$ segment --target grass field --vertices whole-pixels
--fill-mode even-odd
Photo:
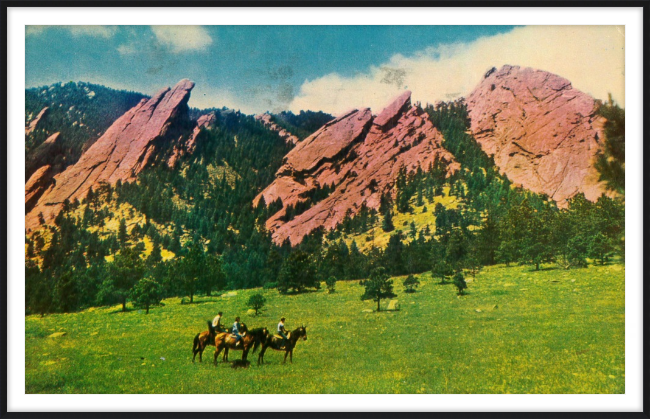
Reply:
[[[404,294],[400,277],[394,280],[401,311],[363,312],[376,306],[373,302],[359,300],[363,290],[357,281],[339,282],[333,295],[323,291],[282,297],[274,290],[244,290],[231,297],[198,297],[192,305],[180,304],[180,299],[164,300],[164,306],[153,308],[148,316],[138,310],[122,313],[118,307],[89,309],[82,313],[26,317],[26,393],[624,393],[625,371],[624,344],[624,264],[568,271],[552,269],[535,272],[528,267],[488,267],[478,274],[464,297],[457,297],[453,285],[439,285],[426,274],[420,276],[421,286],[415,294]],[[206,350],[203,363],[191,363],[192,339],[220,309],[229,322],[238,314],[251,327],[273,327],[284,314],[289,330],[303,323],[307,326],[308,340],[297,343],[293,364],[281,365],[282,353],[269,350],[265,357],[266,365],[234,370],[227,364],[212,365],[213,346]],[[246,315],[248,295],[263,291],[268,304],[258,317]],[[241,358],[241,352],[231,353],[230,360]],[[62,337],[49,337],[56,332],[66,332]],[[257,355],[249,355],[249,360],[256,361]]]

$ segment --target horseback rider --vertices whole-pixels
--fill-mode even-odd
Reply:
[[[213,329],[217,332],[222,332],[223,330],[223,326],[221,323],[222,313],[220,310],[217,315],[214,319],[212,323]]]
[[[232,332],[236,339],[236,345],[234,346],[239,346],[241,342],[243,347],[243,337],[240,333],[241,324],[240,323],[240,318],[241,317],[237,316],[233,325]]]
[[[282,338],[282,347],[286,346],[287,340],[288,340],[284,323],[286,318],[282,317],[279,322],[277,328],[277,332]]]

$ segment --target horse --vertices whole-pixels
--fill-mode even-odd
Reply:
[[[202,362],[202,355],[205,349],[208,345],[213,346],[215,345],[215,338],[217,333],[222,333],[224,330],[217,330],[213,327],[211,322],[207,321],[208,326],[208,330],[197,334],[194,339],[193,346],[193,358],[192,362],[195,362],[195,358],[197,353],[199,354],[200,362]],[[242,332],[246,332],[246,325],[242,322]],[[231,333],[232,331],[232,327],[225,329]]]
[[[306,326],[301,326],[290,333],[285,346],[282,346],[283,339],[275,336],[269,335],[265,342],[263,343],[262,348],[258,357],[258,365],[264,362],[264,355],[267,349],[270,348],[279,351],[285,351],[285,354],[283,363],[286,363],[287,354],[290,356],[290,361],[292,364],[292,357],[293,351],[297,343],[300,339],[307,340]]]
[[[247,356],[250,349],[253,348],[253,353],[255,353],[260,344],[266,340],[269,334],[268,329],[264,327],[249,330],[242,339],[243,343],[239,346],[236,346],[236,339],[229,333],[220,333],[216,335],[215,340],[214,364],[217,365],[218,361],[217,360],[220,352],[225,349],[224,356],[222,361],[224,362],[228,360],[227,354],[228,350],[243,350],[242,361],[246,361]]]

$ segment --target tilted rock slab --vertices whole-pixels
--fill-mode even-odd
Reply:
[[[296,145],[300,141],[298,137],[292,134],[272,121],[271,115],[267,113],[263,114],[257,114],[254,118],[261,123],[268,129],[278,133],[279,137],[283,139],[287,143]]]
[[[65,157],[62,152],[60,145],[60,133],[56,132],[50,136],[41,144],[25,155],[25,176],[27,180],[41,167],[47,165],[52,165],[59,154],[63,160]]]
[[[582,192],[587,199],[594,201],[605,191],[604,183],[598,181],[599,174],[594,167],[594,157],[601,146],[604,119],[596,114],[598,105],[592,97],[574,88],[568,80],[544,71],[507,65],[498,70],[491,70],[467,99],[472,133],[487,154],[491,155],[502,173],[515,183],[535,192],[546,194],[558,203],[559,207],[565,207],[569,198]]]
[[[25,135],[26,137],[30,135],[37,127],[41,121],[45,116],[49,109],[49,107],[44,107],[30,123],[25,128]]]
[[[375,118],[369,109],[351,110],[338,117],[301,142],[287,154],[283,165],[276,174],[276,180],[255,198],[254,205],[258,204],[262,196],[268,205],[280,198],[284,207],[269,218],[266,224],[275,242],[281,244],[288,238],[293,246],[300,243],[305,235],[322,226],[327,230],[335,228],[348,214],[356,215],[364,204],[369,208],[378,209],[382,193],[395,194],[393,186],[402,165],[410,172],[420,167],[425,171],[439,158],[448,164],[448,175],[460,168],[453,156],[441,146],[443,138],[422,109],[412,106],[408,90],[396,99]],[[329,196],[288,222],[282,220],[288,206],[303,201],[309,192],[326,185],[336,187]]]
[[[184,79],[171,88],[166,88],[160,91],[149,100],[145,99],[122,116],[82,155],[78,162],[54,177],[54,186],[44,193],[36,205],[26,216],[26,228],[29,230],[39,226],[38,215],[41,211],[48,224],[59,212],[65,200],[83,199],[91,187],[96,188],[102,183],[113,185],[119,180],[126,182],[133,181],[144,168],[158,157],[158,152],[170,149],[169,143],[179,140],[190,124],[187,105],[194,82]]]

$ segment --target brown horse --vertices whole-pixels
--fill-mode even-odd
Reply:
[[[230,350],[243,350],[242,361],[246,361],[247,356],[250,349],[253,348],[253,352],[254,354],[260,344],[266,341],[269,334],[268,329],[265,327],[249,330],[242,340],[242,344],[236,347],[236,338],[230,333],[220,333],[216,335],[215,340],[214,364],[216,365],[219,353],[225,349],[224,356],[222,361],[227,361],[227,352]]]
[[[292,364],[292,357],[293,351],[297,343],[300,339],[307,340],[306,326],[302,326],[289,333],[286,345],[282,346],[283,338],[270,335],[262,345],[262,349],[258,357],[258,365],[264,362],[264,355],[267,349],[270,348],[279,351],[285,351],[285,354],[283,363],[286,363],[287,354],[290,356],[290,361]]]
[[[195,362],[195,358],[198,352],[200,361],[202,363],[202,355],[205,349],[209,345],[214,346],[216,334],[224,331],[222,330],[217,330],[213,327],[211,322],[207,321],[208,326],[208,330],[197,334],[194,339],[193,346],[193,358],[192,362]],[[246,325],[242,322],[242,331],[245,332],[246,330]],[[232,328],[229,329],[231,333]]]

